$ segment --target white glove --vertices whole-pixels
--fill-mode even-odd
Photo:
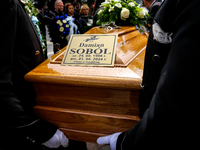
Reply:
[[[61,146],[62,145],[63,147],[67,147],[69,145],[69,141],[67,137],[65,136],[63,132],[58,129],[57,129],[56,133],[54,135],[51,139],[41,145],[44,145],[49,148],[57,148]]]
[[[116,146],[118,137],[121,133],[120,131],[119,133],[117,133],[107,136],[101,137],[97,139],[97,142],[99,145],[110,144],[110,146],[111,150],[116,150]]]

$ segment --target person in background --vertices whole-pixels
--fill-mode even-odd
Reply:
[[[72,4],[74,5],[75,13],[75,14],[80,15],[80,11],[81,7],[83,4],[84,3],[80,0],[74,0],[74,2]]]
[[[149,26],[150,28],[153,22],[153,19],[160,7],[162,3],[162,1],[158,0],[143,0],[143,4],[149,11],[150,19],[148,20]]]
[[[81,34],[85,33],[86,32],[90,29],[92,28],[93,22],[93,17],[89,15],[89,7],[87,5],[83,5],[81,8],[80,12],[80,16],[79,20],[81,27]]]
[[[153,149],[157,150],[164,149],[196,149],[199,145],[200,137],[198,136],[200,132],[199,128],[200,124],[198,119],[200,114],[199,109],[199,92],[200,74],[198,69],[200,64],[199,61],[200,50],[199,45],[200,38],[199,36],[200,32],[199,28],[200,24],[199,8],[200,4],[200,0],[165,0],[154,18],[152,28],[150,32],[146,50],[143,76],[143,80],[141,85],[142,89],[139,100],[139,107],[141,120],[131,129],[129,131],[121,133],[116,133],[110,136],[102,137],[96,141],[100,144],[110,144],[112,150],[140,150]]]
[[[38,34],[34,25],[31,19],[27,13],[24,5],[21,1],[17,0],[1,0],[0,11],[1,22],[0,25],[1,34],[3,37],[0,41],[0,95],[1,99],[0,112],[1,123],[0,126],[2,130],[1,131],[0,145],[2,150],[12,150],[16,149],[23,150],[43,150],[49,148],[57,148],[61,146],[67,147],[69,141],[65,135],[58,128],[52,124],[46,121],[40,119],[35,116],[32,111],[35,104],[36,94],[34,88],[32,84],[24,80],[24,76],[42,62],[44,61],[42,46]]]
[[[69,16],[70,16],[75,19],[74,22],[77,26],[78,28],[78,32],[80,29],[80,24],[79,19],[79,15],[75,13],[74,7],[73,4],[69,3],[65,4],[65,13]]]
[[[48,0],[48,8],[50,11],[54,11],[55,9],[54,4],[55,6],[55,1],[57,0]]]
[[[55,20],[56,17],[64,16],[64,5],[62,1],[63,0],[56,0],[54,6],[55,9],[54,12],[50,11],[50,15],[53,17],[49,17],[53,19],[49,22],[48,29],[49,27],[49,33],[52,40],[54,46],[53,48],[54,54],[58,52],[59,50],[60,49],[61,49],[67,45],[67,40],[65,39],[61,39],[60,35],[60,31],[57,28],[57,24]]]

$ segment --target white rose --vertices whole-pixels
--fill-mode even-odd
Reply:
[[[128,5],[131,7],[134,7],[135,5],[135,3],[134,2],[130,2]]]
[[[144,18],[144,15],[145,17],[148,13],[146,9],[142,9],[138,12],[139,18]]]
[[[59,29],[61,33],[62,32],[64,31],[64,27],[60,27]]]
[[[116,3],[115,6],[119,8],[123,7],[122,6],[121,3]]]
[[[125,21],[128,17],[129,19],[130,11],[128,9],[124,8],[123,8],[121,12],[121,19]]]
[[[61,21],[64,23],[67,23],[67,21],[65,20]]]
[[[63,24],[61,21],[59,25],[62,26]]]
[[[55,23],[60,24],[62,22],[59,20]]]

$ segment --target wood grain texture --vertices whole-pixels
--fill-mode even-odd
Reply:
[[[91,133],[94,135],[108,135],[117,132],[122,132],[126,131],[134,126],[139,121],[139,117],[135,116],[125,115],[118,115],[114,114],[100,113],[89,111],[81,111],[70,109],[64,109],[52,107],[40,106],[36,106],[34,110],[35,114],[37,115],[42,119],[46,120],[54,124],[60,128],[68,130],[75,130],[76,132],[83,133],[81,132],[87,133]],[[68,138],[73,139],[73,135],[68,135],[67,134]],[[90,139],[96,140],[95,139],[95,138],[90,137]],[[82,136],[86,137],[86,134]]]
[[[26,80],[33,83],[37,95],[36,102],[37,105],[34,108],[34,113],[40,118],[48,121],[54,124],[65,133],[68,138],[88,142],[96,142],[96,139],[100,136],[108,135],[117,132],[124,132],[135,126],[139,119],[138,101],[140,89],[141,89],[140,85],[142,81],[143,68],[144,64],[145,48],[148,36],[144,35],[140,35],[136,30],[135,27],[123,27],[119,30],[107,30],[96,27],[87,32],[86,34],[119,34],[117,49],[117,53],[122,62],[127,66],[119,67],[88,67],[66,66],[62,66],[59,64],[55,64],[49,63],[60,57],[66,49],[66,47],[62,49],[59,53],[54,55],[49,59],[45,61],[30,72],[25,77]],[[129,60],[125,63],[124,58],[126,57]]]

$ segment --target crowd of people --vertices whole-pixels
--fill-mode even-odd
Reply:
[[[59,50],[66,46],[69,40],[69,38],[63,37],[62,34],[64,33],[68,35],[69,31],[65,32],[61,32],[59,29],[57,22],[56,17],[65,16],[73,18],[73,24],[75,25],[75,29],[70,33],[73,34],[83,34],[89,30],[96,25],[98,8],[99,8],[101,4],[105,0],[94,0],[91,7],[90,8],[88,4],[84,4],[81,0],[49,0],[47,4],[44,0],[38,2],[35,6],[37,8],[39,15],[39,19],[41,23],[40,28],[45,37],[46,33],[45,25],[47,25],[49,32],[50,37],[52,42],[53,42],[53,49],[54,53],[58,52]],[[158,1],[150,0],[142,0],[144,1],[136,1],[139,2],[142,6],[142,2],[143,2],[143,7],[147,8],[151,16],[149,22],[151,24],[152,24],[153,18],[155,15],[160,5],[162,0],[156,0]],[[47,58],[47,49],[44,54],[45,54],[45,58]]]
[[[69,40],[69,33],[70,34],[83,34],[93,27],[93,18],[90,14],[89,16],[90,9],[88,5],[83,3],[81,0],[75,0],[65,1],[59,0],[55,0],[53,1],[52,1],[47,4],[44,3],[44,1],[35,6],[39,8],[37,8],[39,13],[39,18],[41,22],[41,28],[44,33],[45,33],[44,25],[47,25],[49,32],[52,43],[53,41],[54,47],[54,53],[66,46]],[[70,31],[63,31],[57,26],[59,25],[57,21],[60,17],[64,19],[69,21],[68,25],[69,24],[70,28],[74,27],[73,28],[70,33]],[[63,33],[67,35],[68,35],[68,37],[63,37]],[[63,25],[63,24],[64,23],[60,24]]]

